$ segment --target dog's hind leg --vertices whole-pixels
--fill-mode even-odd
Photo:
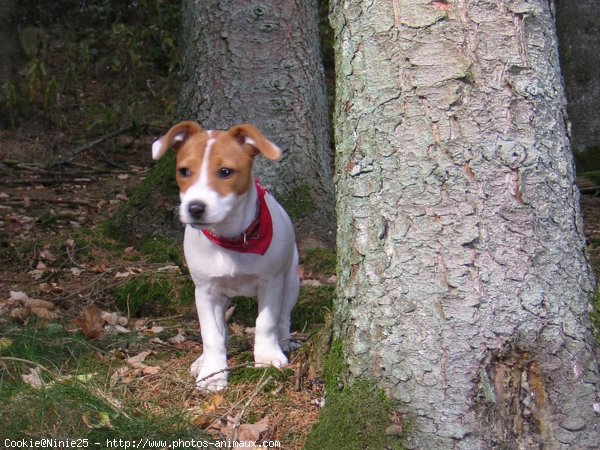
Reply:
[[[255,367],[262,367],[272,365],[276,367],[282,367],[288,364],[287,358],[282,351],[279,342],[279,322],[282,302],[285,274],[277,274],[258,287],[258,316],[256,321],[254,355]]]
[[[285,276],[284,283],[282,304],[280,314],[278,329],[280,345],[284,351],[291,351],[301,346],[294,343],[290,340],[290,332],[291,312],[297,302],[300,286],[300,282],[297,264],[292,264],[290,268]],[[298,260],[298,253],[296,248],[294,257],[296,262]]]

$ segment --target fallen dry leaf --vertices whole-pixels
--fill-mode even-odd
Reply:
[[[98,306],[93,304],[87,308],[79,318],[73,320],[72,323],[80,328],[85,336],[91,339],[96,339],[104,334],[104,321],[102,318],[102,312]]]
[[[127,318],[118,314],[118,313],[114,312],[110,313],[111,312],[102,311],[101,314],[102,319],[105,322],[109,325],[117,325],[126,326],[128,322]]]
[[[142,373],[146,375],[152,375],[156,374],[160,371],[160,367],[156,366],[144,366],[146,367],[142,368]]]
[[[25,300],[29,298],[27,294],[21,291],[10,291],[10,298],[13,300],[17,301],[21,301]]]
[[[132,370],[129,367],[125,366],[121,366],[113,372],[113,373],[110,377],[109,381],[109,385],[110,389],[114,388],[117,383],[117,382],[122,381],[126,374]]]
[[[56,259],[50,249],[50,245],[46,245],[40,252],[39,254],[40,258],[52,261]]]
[[[147,335],[155,335],[160,333],[164,331],[164,327],[160,326],[153,326],[153,327],[143,330],[143,333]]]
[[[117,272],[114,278],[124,278],[129,276],[132,274],[129,272]]]
[[[142,368],[147,367],[147,366],[143,364],[143,362],[147,356],[148,356],[155,353],[152,351],[146,351],[139,353],[139,354],[129,358],[127,358],[125,362],[129,365],[135,368]]]
[[[44,294],[58,294],[63,292],[63,288],[57,285],[57,283],[53,282],[52,283],[44,282],[45,283],[41,283],[38,287],[38,292]]]
[[[45,384],[41,377],[41,375],[38,367],[33,367],[35,368],[31,368],[27,374],[22,374],[22,378],[24,382],[30,386],[35,389],[41,389]]]
[[[28,272],[28,273],[31,277],[31,278],[35,280],[39,280],[43,278],[45,271],[40,269],[35,269]]]
[[[232,335],[235,336],[240,336],[244,334],[245,327],[244,326],[237,323],[232,323],[230,326],[230,330]]]
[[[247,424],[237,425],[236,419],[228,415],[226,424],[221,424],[220,431],[224,436],[228,436],[232,439],[253,443],[259,439],[261,434],[269,429],[269,422],[267,417],[265,417],[259,421],[253,424]]]
[[[44,300],[38,299],[27,298],[21,301],[26,307],[33,308],[42,308],[46,309],[53,310],[55,306],[53,303]]]
[[[224,399],[222,394],[217,393],[212,396],[210,400],[205,402],[199,407],[194,408],[188,412],[192,415],[190,420],[193,425],[198,426],[202,428],[206,428],[215,422],[214,414],[217,408],[223,403]]]
[[[30,314],[30,310],[26,308],[24,308],[18,307],[20,308],[15,308],[10,311],[9,313],[9,317],[14,320],[16,320],[22,322],[26,320],[29,316]]]
[[[243,424],[239,426],[238,432],[239,440],[246,441],[256,441],[260,438],[260,434],[268,430],[269,428],[269,422],[267,417],[265,417],[259,421],[253,424]]]
[[[41,307],[31,307],[30,310],[38,317],[45,320],[54,320],[58,318],[58,315],[55,311],[51,311],[45,308]]]
[[[118,334],[116,335],[123,334],[129,334],[130,330],[120,325],[106,325],[104,329],[107,334]]]
[[[180,344],[186,341],[186,337],[181,334],[178,334],[168,339],[167,342],[171,344]]]

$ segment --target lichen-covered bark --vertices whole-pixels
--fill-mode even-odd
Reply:
[[[600,4],[597,0],[556,0],[556,15],[557,27],[560,45],[560,56],[567,93],[569,117],[572,123],[572,136],[573,148],[580,160],[580,164],[585,170],[600,169],[600,115],[600,75]],[[594,151],[595,161],[585,155],[586,151]]]
[[[226,0],[200,1],[184,0],[183,48],[183,85],[179,108],[182,116],[195,119],[205,128],[225,129],[235,124],[249,122],[256,125],[284,150],[283,159],[277,164],[257,159],[255,169],[261,182],[277,195],[294,199],[309,186],[314,208],[307,218],[312,227],[325,240],[331,240],[334,221],[333,204],[333,189],[329,143],[328,109],[320,54],[315,0],[280,2],[273,0],[235,2]]]
[[[594,288],[593,277],[587,262],[572,157],[566,133],[564,95],[559,72],[555,30],[547,1],[430,0],[334,0],[331,18],[336,37],[337,95],[335,118],[339,272],[336,331],[345,339],[345,353],[352,377],[374,378],[400,403],[408,428],[407,447],[420,449],[565,448],[596,449],[600,438],[599,380],[588,316],[589,297]]]

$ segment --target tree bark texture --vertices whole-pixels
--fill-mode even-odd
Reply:
[[[553,20],[547,0],[512,1],[340,0],[333,2],[331,18],[335,34],[337,93],[335,117],[339,278],[336,304],[337,332],[344,340],[350,378],[365,377],[377,380],[400,405],[406,421],[407,447],[422,449],[568,448],[593,449],[600,443],[600,409],[598,368],[594,355],[588,309],[595,282],[586,258],[573,160],[566,132],[565,99],[561,81]]]
[[[307,219],[311,227],[333,238],[334,210],[328,109],[319,44],[316,0],[279,2],[274,0],[246,1],[217,0],[207,1],[184,0],[184,45],[182,61],[183,81],[180,110],[185,117],[195,119],[205,128],[226,129],[235,124],[250,122],[257,126],[284,151],[282,160],[275,164],[258,158],[255,164],[255,172],[262,183],[276,195],[289,197],[303,187],[308,187],[315,207]]]
[[[560,57],[565,81],[568,104],[568,111],[572,126],[572,138],[573,148],[577,155],[581,157],[581,163],[586,162],[584,170],[600,170],[600,161],[598,157],[600,152],[600,95],[600,3],[596,0],[557,0],[556,5],[556,14],[557,28],[560,45]],[[580,154],[595,148],[595,161]]]

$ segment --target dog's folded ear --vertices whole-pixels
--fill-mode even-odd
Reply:
[[[156,160],[160,159],[171,146],[177,151],[185,141],[195,134],[204,131],[196,122],[190,121],[184,121],[175,125],[162,137],[153,143],[152,148],[152,158]]]
[[[259,153],[271,160],[276,160],[280,159],[282,153],[281,149],[266,138],[255,126],[248,124],[242,124],[230,128],[227,132],[236,139],[243,148],[247,149],[253,157]]]

